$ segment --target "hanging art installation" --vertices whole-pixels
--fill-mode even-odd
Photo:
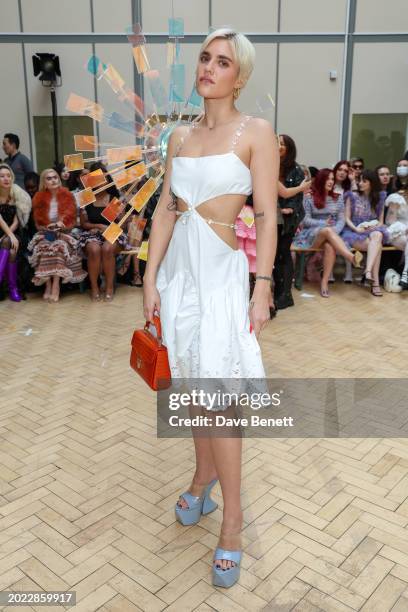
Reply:
[[[144,89],[150,92],[151,102],[148,106],[137,93],[128,87],[116,68],[110,63],[104,63],[99,57],[92,55],[87,63],[87,70],[96,79],[111,89],[123,106],[123,113],[109,112],[100,104],[71,92],[65,108],[72,113],[92,118],[96,122],[126,133],[132,143],[126,146],[114,146],[110,143],[99,142],[94,135],[74,135],[74,154],[64,155],[64,163],[69,171],[81,171],[94,162],[103,162],[112,181],[107,182],[103,171],[99,169],[80,177],[84,188],[75,194],[80,209],[96,201],[96,195],[114,186],[122,193],[121,201],[113,199],[101,214],[110,222],[103,234],[104,238],[113,244],[124,231],[126,222],[134,212],[141,213],[162,182],[169,139],[175,127],[181,124],[190,123],[199,119],[202,111],[202,99],[198,94],[194,85],[186,96],[186,76],[185,65],[180,62],[181,41],[184,37],[184,19],[172,17],[168,19],[169,27],[166,51],[170,80],[167,94],[158,70],[153,69],[150,64],[145,36],[140,24],[132,25],[127,34],[137,72],[143,78]],[[257,113],[264,113],[275,105],[271,95],[267,94],[256,100]],[[138,258],[147,261],[148,244],[145,240],[138,250]],[[144,178],[142,186],[137,187]]]

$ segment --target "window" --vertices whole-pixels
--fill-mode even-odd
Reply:
[[[352,132],[350,157],[362,157],[365,162],[365,166],[372,169],[381,164],[388,165],[393,172],[397,162],[403,157],[408,147],[408,114],[354,114],[352,120]]]

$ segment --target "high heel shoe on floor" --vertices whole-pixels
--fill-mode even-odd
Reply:
[[[213,585],[226,588],[229,588],[235,584],[239,579],[240,573],[240,564],[242,556],[242,551],[238,550],[230,551],[221,548],[217,548],[214,554],[214,562],[212,568],[212,573]],[[232,567],[225,569],[216,566],[215,561],[229,560],[234,563]]]
[[[356,269],[361,268],[361,263],[363,259],[363,255],[361,251],[355,251],[353,260],[352,264]]]
[[[376,297],[382,297],[383,295],[383,294],[380,288],[380,285],[372,284],[371,287],[371,294]]]
[[[213,479],[204,489],[202,496],[194,496],[187,491],[179,496],[188,504],[188,507],[184,508],[180,506],[176,503],[175,508],[175,512],[176,518],[182,525],[186,526],[193,525],[199,522],[201,515],[205,515],[214,511],[219,505],[211,499],[210,494],[212,489],[217,482],[217,479]]]

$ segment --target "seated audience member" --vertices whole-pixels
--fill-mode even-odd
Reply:
[[[32,201],[39,188],[39,184],[40,176],[35,172],[30,172],[25,175],[24,182],[24,186],[25,190],[29,195]],[[31,209],[29,220],[26,227],[27,233],[28,238],[31,239],[34,235],[36,233],[36,229],[33,217],[33,213]]]
[[[306,249],[312,248],[317,249],[323,248],[324,252],[323,259],[323,273],[321,283],[321,297],[329,297],[328,286],[329,278],[332,271],[337,253],[359,268],[361,260],[361,252],[353,256],[339,235],[344,226],[344,206],[342,196],[334,193],[334,172],[329,169],[321,169],[317,175],[310,195],[305,195],[304,204],[306,214],[303,223],[303,229],[295,236],[294,241],[295,246]]]
[[[390,170],[388,166],[384,165],[380,165],[375,168],[375,172],[376,172],[380,181],[383,191],[389,196],[393,191],[392,178]]]
[[[386,244],[389,240],[388,230],[384,224],[384,209],[385,193],[381,189],[381,184],[376,172],[369,170],[363,170],[359,185],[359,193],[350,192],[345,194],[346,226],[342,234],[343,240],[351,247],[363,251],[367,251],[367,260],[365,273],[363,278],[370,283],[372,296],[382,297],[379,282],[379,270],[381,258],[382,244]]]
[[[359,191],[358,190],[362,172],[363,172],[365,165],[363,158],[359,157],[354,157],[350,160],[350,164],[353,171],[354,169],[355,190]]]
[[[4,163],[8,164],[14,173],[15,179],[15,184],[24,189],[24,175],[34,170],[30,159],[19,151],[20,142],[19,138],[16,134],[8,133],[4,135],[3,142],[3,149],[7,157],[5,158]]]
[[[31,208],[31,200],[28,194],[24,190],[14,183],[14,174],[10,167],[4,163],[0,163],[0,283],[6,278],[8,285],[10,300],[17,302],[21,301],[21,296],[17,284],[17,255],[20,248],[20,243],[18,230],[26,225],[28,220]]]
[[[111,302],[113,298],[116,267],[116,255],[129,247],[125,232],[112,244],[103,237],[103,233],[111,223],[101,214],[114,197],[121,196],[114,186],[96,195],[96,201],[81,209],[80,214],[82,233],[79,239],[80,244],[87,258],[88,271],[91,288],[91,299],[96,302],[101,300],[98,282],[101,270],[105,277],[105,301]],[[108,174],[105,166],[100,163],[95,163],[90,167],[91,172],[101,168],[104,173],[107,183],[113,182]]]
[[[346,160],[342,160],[335,165],[333,169],[335,184],[333,191],[337,194],[342,195],[347,191],[350,191],[351,187],[351,181],[349,176],[351,169],[350,163]]]
[[[82,263],[78,248],[78,242],[71,234],[76,218],[76,204],[73,195],[65,188],[61,186],[60,178],[54,169],[47,169],[41,172],[39,190],[33,200],[33,215],[37,231],[27,248],[33,254],[28,258],[35,271],[33,281],[34,285],[41,285],[45,283],[44,300],[51,302],[58,302],[60,293],[60,279],[64,283],[79,283],[88,275],[82,268]]]
[[[390,238],[390,243],[398,249],[404,251],[404,266],[399,284],[404,290],[408,290],[408,160],[401,160],[398,164],[396,170],[396,182],[397,192],[388,196],[385,205],[388,209],[386,217],[386,222]]]

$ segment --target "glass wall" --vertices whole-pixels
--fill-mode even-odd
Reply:
[[[358,156],[363,157],[366,167],[373,168],[381,164],[387,165],[393,170],[396,164],[402,157],[404,153],[408,148],[408,114],[354,114],[352,120],[351,155],[353,157]]]

